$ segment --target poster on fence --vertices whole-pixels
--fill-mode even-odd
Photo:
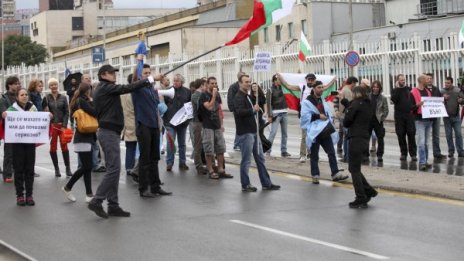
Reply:
[[[254,72],[267,72],[271,71],[272,57],[272,53],[270,52],[257,52],[255,58],[253,69]]]
[[[8,111],[5,119],[5,143],[31,143],[35,144],[42,143],[49,143],[49,125],[50,123],[49,112],[30,112]]]
[[[421,97],[421,101],[425,102],[422,106],[422,117],[425,118],[433,118],[448,117],[448,116],[444,103],[444,98],[442,97]]]

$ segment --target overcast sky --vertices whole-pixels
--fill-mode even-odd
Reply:
[[[113,0],[114,8],[187,8],[194,7],[198,1],[194,0]],[[38,8],[38,0],[16,0],[16,5],[17,9],[21,9]]]

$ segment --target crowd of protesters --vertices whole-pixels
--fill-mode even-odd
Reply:
[[[140,76],[131,74],[126,85],[116,84],[117,69],[109,65],[102,66],[98,73],[99,85],[92,85],[90,75],[84,73],[78,85],[74,82],[68,98],[60,93],[58,80],[52,78],[47,81],[49,93],[43,96],[44,83],[39,80],[32,80],[27,90],[21,88],[20,80],[13,75],[6,80],[6,92],[0,99],[0,111],[4,119],[9,111],[50,111],[50,155],[57,178],[61,176],[57,152],[59,141],[68,181],[62,188],[67,199],[73,202],[77,200],[72,191],[75,182],[83,176],[86,192],[85,199],[90,210],[101,217],[116,216],[127,217],[131,214],[119,207],[118,184],[121,170],[120,151],[120,140],[124,140],[126,147],[125,164],[126,174],[139,184],[139,197],[167,196],[173,193],[162,190],[158,163],[165,151],[166,171],[171,172],[174,168],[176,151],[179,157],[177,168],[181,171],[189,170],[186,157],[186,135],[189,130],[193,150],[192,156],[196,173],[216,180],[234,178],[226,169],[224,155],[226,148],[224,133],[224,111],[216,77],[199,78],[189,83],[189,88],[185,87],[185,78],[180,74],[174,74],[172,88],[168,78],[162,75],[152,76],[150,65],[145,64]],[[300,163],[309,159],[313,184],[319,184],[319,148],[323,148],[328,157],[333,181],[340,181],[349,178],[338,165],[336,153],[340,154],[343,162],[348,162],[356,197],[348,206],[355,208],[366,208],[367,203],[378,194],[369,184],[361,172],[361,164],[368,159],[371,151],[375,154],[378,162],[383,162],[385,130],[384,122],[389,113],[388,100],[382,93],[382,82],[348,77],[336,93],[334,113],[321,94],[333,83],[324,84],[313,74],[306,75],[306,84],[302,86],[289,85],[279,73],[272,76],[272,85],[266,92],[244,72],[239,72],[235,83],[229,87],[227,98],[228,108],[233,113],[236,129],[233,149],[241,152],[240,175],[242,192],[254,192],[258,189],[251,184],[248,174],[252,155],[255,161],[263,190],[279,190],[280,186],[272,183],[266,168],[265,155],[270,156],[272,144],[279,127],[281,131],[280,155],[284,158],[290,157],[287,148],[288,107],[282,88],[301,92],[299,113],[301,130]],[[442,89],[433,86],[433,74],[420,75],[414,88],[408,87],[405,82],[405,76],[401,74],[396,76],[393,90],[390,99],[394,106],[395,129],[398,140],[401,161],[406,161],[409,154],[411,161],[419,161],[419,170],[426,170],[432,166],[428,162],[429,139],[432,139],[433,158],[444,159],[439,142],[440,118],[426,118],[422,116],[422,97],[443,97],[448,117],[443,118],[449,157],[464,157],[464,152],[461,129],[460,105],[464,104],[464,91],[455,86],[452,77],[447,77]],[[6,143],[4,147],[3,178],[5,183],[16,183],[17,206],[35,205],[32,193],[34,177],[40,176],[34,173],[35,155],[35,144]],[[98,131],[91,133],[80,133],[71,120],[73,113],[80,109],[98,120]],[[73,174],[67,142],[63,138],[63,133],[68,126],[74,129],[73,148],[79,157],[77,169]],[[191,103],[192,116],[177,123],[178,114],[187,103]],[[93,194],[91,172],[106,172]],[[268,124],[272,125],[269,137],[264,137],[263,130]],[[106,212],[102,205],[106,199],[109,204]]]

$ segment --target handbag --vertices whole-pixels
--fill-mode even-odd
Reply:
[[[60,140],[64,143],[70,143],[72,141],[73,135],[73,130],[70,128],[65,128],[62,132],[60,136]]]
[[[329,121],[327,125],[325,127],[319,134],[317,137],[317,138],[321,139],[325,139],[330,137],[330,135],[336,131],[332,123]]]
[[[94,133],[97,131],[98,127],[98,122],[96,118],[90,115],[83,110],[81,109],[77,109],[73,114],[77,126],[77,130],[81,133]]]

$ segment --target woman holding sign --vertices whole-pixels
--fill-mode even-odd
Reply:
[[[34,172],[36,145],[32,143],[12,143],[13,157],[14,180],[17,198],[17,206],[34,206],[35,204],[32,196],[34,179]],[[20,89],[16,94],[16,102],[11,106],[1,116],[6,119],[8,112],[16,111],[25,112],[36,112],[37,108],[29,100],[27,89]],[[24,197],[24,189],[25,191],[26,197]]]
[[[86,192],[86,202],[88,203],[93,197],[91,182],[91,173],[93,164],[92,157],[92,149],[91,151],[92,144],[96,142],[96,132],[90,133],[81,133],[77,127],[76,129],[74,139],[74,150],[77,152],[82,164],[67,183],[62,189],[69,201],[75,202],[76,198],[71,192],[73,186],[77,180],[84,176],[84,181]],[[81,83],[78,89],[75,93],[70,103],[70,109],[72,114],[79,109],[81,109],[86,113],[93,117],[96,117],[96,112],[91,99],[91,86],[86,83]]]

